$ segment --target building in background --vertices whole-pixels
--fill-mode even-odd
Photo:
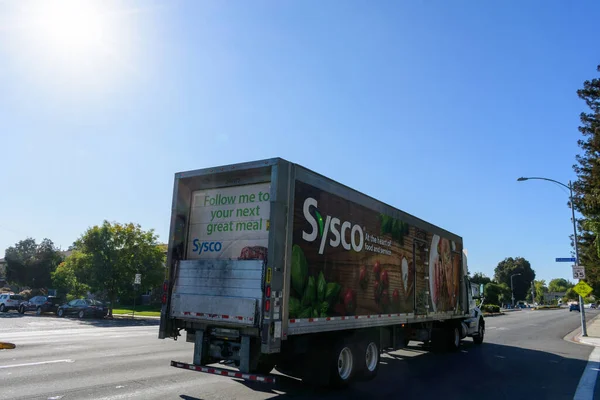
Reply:
[[[554,301],[560,303],[563,298],[565,297],[566,293],[567,292],[547,292],[549,293],[544,293],[544,302],[547,303],[551,303]]]

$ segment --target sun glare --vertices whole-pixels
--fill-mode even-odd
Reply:
[[[47,86],[60,87],[61,92],[68,90],[80,91],[94,89],[105,91],[120,84],[132,70],[134,53],[132,49],[130,32],[132,28],[130,17],[136,10],[119,8],[119,3],[111,1],[87,0],[34,0],[17,3],[13,20],[18,21],[20,29],[15,30],[12,36],[14,55],[23,63],[30,77]]]
[[[104,45],[103,40],[103,36],[106,26],[103,15],[94,2],[88,1],[63,0],[59,2],[46,2],[44,8],[41,13],[40,28],[44,40],[56,51],[65,51],[75,53],[81,53],[87,51],[97,51]]]

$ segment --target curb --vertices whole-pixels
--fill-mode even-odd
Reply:
[[[597,344],[590,341],[589,342],[585,339],[582,340],[581,331],[581,326],[570,332],[565,336],[564,336],[563,340],[582,345],[597,346]],[[586,321],[586,327],[592,323],[597,319],[600,318],[600,314],[595,316],[595,317],[588,321]]]
[[[0,342],[0,349],[13,349],[17,346],[15,344],[6,342]]]
[[[130,314],[113,314],[112,318],[104,318],[107,319],[112,319],[114,320],[118,319],[122,319],[133,320],[131,319],[140,320],[159,320],[161,316],[138,316],[132,317],[132,315]]]

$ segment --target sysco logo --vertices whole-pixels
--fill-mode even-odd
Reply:
[[[314,242],[319,235],[321,238],[319,250],[319,254],[323,254],[326,243],[330,232],[332,237],[329,241],[329,245],[333,248],[339,247],[340,243],[345,250],[352,250],[359,252],[363,249],[364,241],[364,233],[362,227],[358,225],[353,225],[348,221],[341,221],[336,217],[326,216],[325,221],[317,208],[318,203],[316,199],[308,197],[305,201],[303,207],[304,218],[308,221],[312,228],[312,232],[302,232],[302,238],[309,242]],[[348,243],[348,231],[350,231],[350,240]],[[314,207],[314,215],[310,212]]]
[[[220,242],[201,242],[197,239],[193,239],[193,252],[196,253],[201,254],[204,252],[220,252],[222,248],[222,243]]]

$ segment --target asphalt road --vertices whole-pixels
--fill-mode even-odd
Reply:
[[[0,399],[50,399],[54,400],[89,399],[179,399],[190,400],[241,399],[333,398],[348,399],[371,397],[417,399],[572,399],[592,348],[562,340],[564,336],[579,325],[579,314],[565,310],[550,311],[521,311],[487,319],[487,334],[483,346],[475,346],[470,339],[464,339],[461,352],[444,354],[427,352],[413,342],[408,349],[384,356],[378,377],[369,383],[357,383],[344,392],[316,390],[290,378],[283,377],[276,386],[236,381],[229,378],[193,372],[170,367],[169,360],[191,362],[192,345],[183,341],[157,340],[157,322],[73,320],[20,315],[15,313],[0,314],[0,341],[14,342],[18,347],[13,350],[0,350]],[[587,314],[591,318],[598,312],[592,311]]]

